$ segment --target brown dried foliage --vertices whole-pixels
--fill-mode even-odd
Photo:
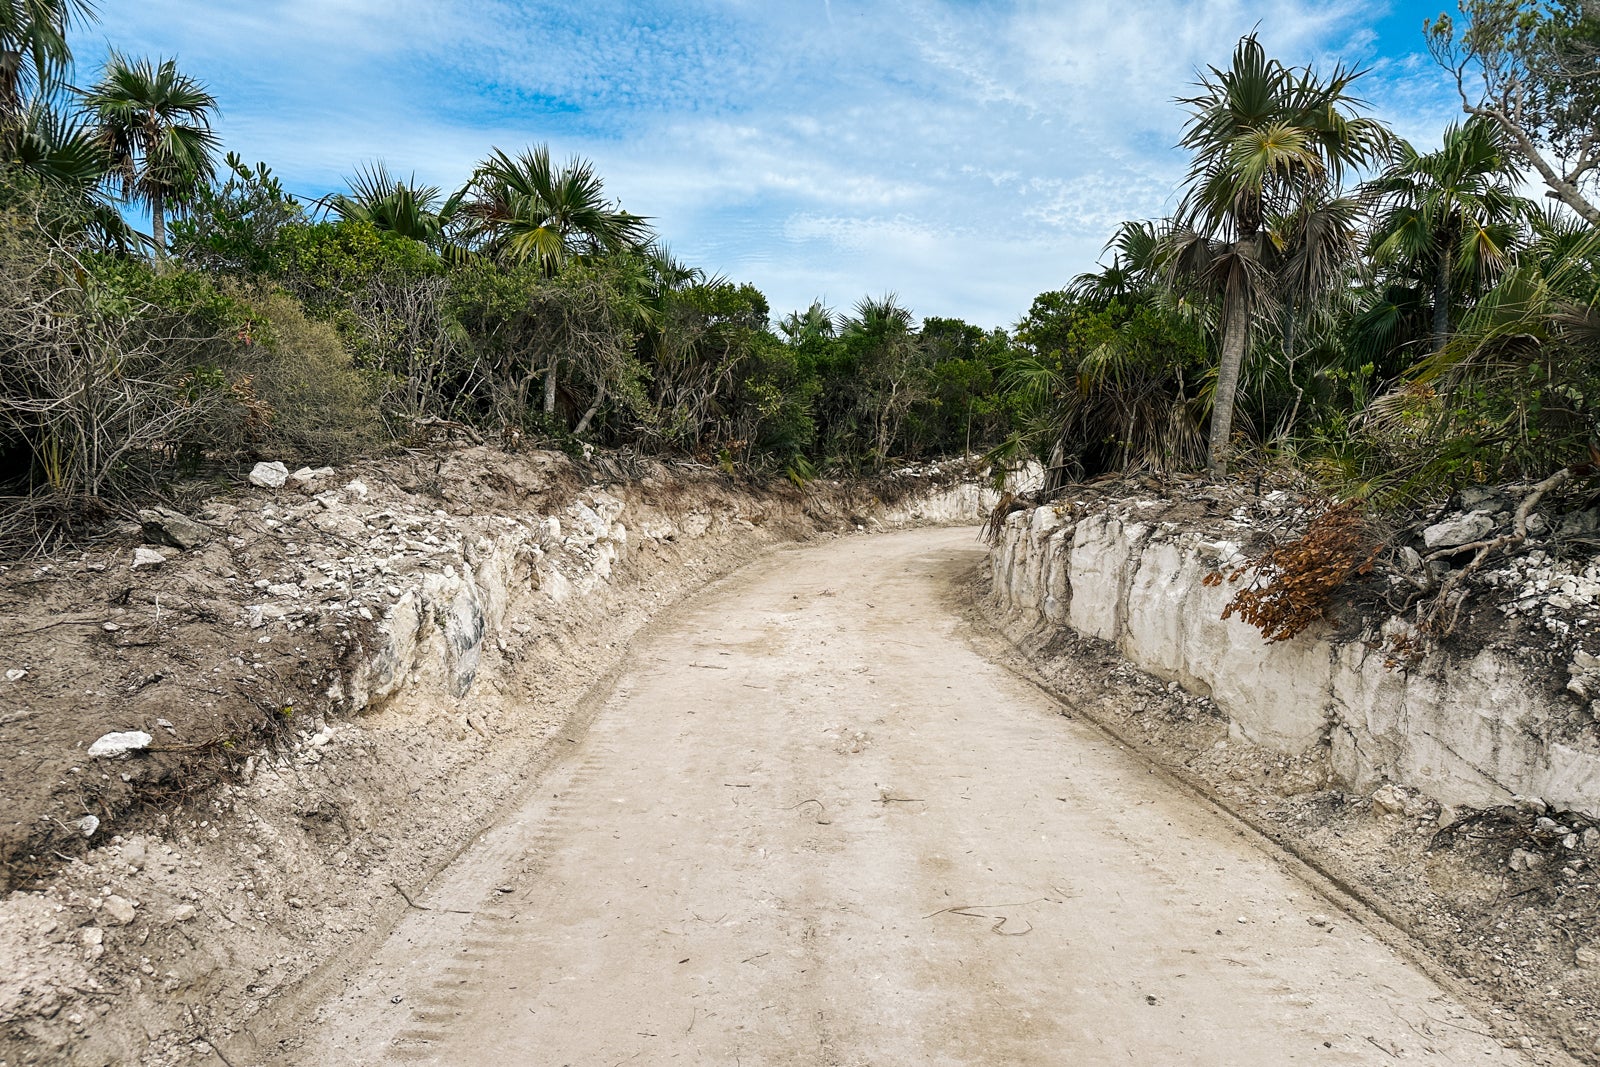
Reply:
[[[1290,639],[1327,616],[1335,591],[1355,576],[1369,574],[1381,544],[1376,541],[1359,511],[1352,503],[1332,507],[1312,521],[1302,537],[1275,547],[1230,572],[1215,571],[1203,580],[1211,587],[1249,577],[1249,585],[1239,591],[1222,613],[1224,620],[1236,614],[1259,629],[1270,643]]]

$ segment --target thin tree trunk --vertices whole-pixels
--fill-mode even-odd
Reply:
[[[167,253],[165,218],[165,198],[160,192],[154,192],[151,197],[152,225],[152,232],[155,248],[155,257],[158,262],[164,261]]]
[[[1487,116],[1510,136],[1519,152],[1540,174],[1548,188],[1564,203],[1592,225],[1600,226],[1600,207],[1586,197],[1574,182],[1561,173],[1544,158],[1538,146],[1520,125],[1499,108],[1466,106],[1464,110],[1469,114]]]
[[[547,415],[555,413],[557,394],[557,380],[558,360],[552,355],[545,377],[544,385],[543,412]]]
[[[574,436],[581,436],[588,428],[592,420],[600,410],[606,394],[605,382],[602,378],[599,384],[594,401],[573,431]]]
[[[1066,448],[1066,429],[1064,428],[1054,445],[1048,459],[1040,499],[1048,500],[1065,484]]]
[[[1233,297],[1224,304],[1224,329],[1213,406],[1209,448],[1212,472],[1218,477],[1226,475],[1231,444],[1231,435],[1236,391],[1247,344],[1250,323],[1248,311],[1239,297]]]
[[[1435,272],[1434,287],[1433,328],[1433,351],[1437,352],[1442,350],[1447,342],[1450,330],[1450,282],[1449,261],[1447,253],[1441,250]]]

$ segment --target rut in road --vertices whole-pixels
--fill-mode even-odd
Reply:
[[[951,594],[982,557],[972,531],[948,529],[856,538],[776,553],[716,587],[638,645],[630,667],[567,759],[548,772],[529,801],[442,875],[376,956],[303,1030],[292,1064],[732,1065],[1188,1065],[1508,1064],[1528,1062],[1491,1040],[1465,1007],[1276,863],[1228,820],[1173,788],[1092,728],[1063,716],[1051,699],[980,656],[966,640]]]

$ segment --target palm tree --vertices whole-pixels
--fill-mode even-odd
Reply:
[[[1532,216],[1532,240],[1463,316],[1445,345],[1417,362],[1406,375],[1410,383],[1423,387],[1432,400],[1434,448],[1438,449],[1454,437],[1471,443],[1474,462],[1487,466],[1488,478],[1542,475],[1554,467],[1587,458],[1598,416],[1592,390],[1593,354],[1600,341],[1600,232],[1561,208]],[[1384,416],[1384,397],[1373,405],[1373,418]]]
[[[417,183],[414,176],[409,180],[402,180],[391,174],[382,161],[360,167],[346,182],[349,192],[331,195],[324,202],[328,211],[346,221],[365,221],[380,230],[392,232],[419,242],[442,253],[447,243],[446,234],[461,203],[464,191],[445,199],[438,187]]]
[[[1212,471],[1226,473],[1235,396],[1255,316],[1270,299],[1269,224],[1272,217],[1290,217],[1307,194],[1337,190],[1347,169],[1367,162],[1386,146],[1390,135],[1379,121],[1357,114],[1360,102],[1347,91],[1360,72],[1340,65],[1326,78],[1319,78],[1308,68],[1292,68],[1268,57],[1253,33],[1240,40],[1227,71],[1212,67],[1201,78],[1199,95],[1181,100],[1192,112],[1180,145],[1194,152],[1174,230],[1181,252],[1172,260],[1178,269],[1221,294],[1222,336],[1209,442]]]
[[[94,246],[126,253],[140,246],[140,237],[103,193],[103,184],[110,166],[94,130],[47,100],[35,99],[5,128],[3,138],[6,164],[32,177],[47,194],[51,218],[47,225],[53,232],[68,231],[86,237]]]
[[[0,0],[0,117],[9,120],[19,116],[27,107],[30,100],[49,95],[50,88],[67,70],[71,62],[71,53],[65,36],[74,25],[95,20],[95,8],[91,0]]]
[[[554,274],[570,257],[586,258],[645,247],[651,238],[648,220],[625,211],[604,196],[604,184],[591,162],[576,157],[560,167],[553,166],[547,145],[537,145],[514,157],[497,148],[480,166],[467,190],[463,191],[468,238],[491,255],[506,262],[536,261],[548,273]]]
[[[1365,188],[1377,208],[1372,238],[1372,259],[1380,266],[1395,265],[1417,277],[1430,292],[1432,304],[1432,349],[1439,352],[1451,334],[1453,293],[1478,291],[1504,269],[1532,207],[1513,191],[1520,174],[1506,135],[1488,120],[1476,117],[1447,128],[1441,148],[1422,155],[1406,142],[1398,143],[1391,166]]]
[[[156,257],[162,258],[166,251],[166,217],[169,210],[182,211],[187,199],[199,186],[212,180],[215,170],[214,154],[220,143],[210,124],[218,103],[200,82],[177,70],[174,60],[132,60],[113,52],[99,82],[84,95],[84,106],[92,116],[124,198],[150,208]]]
[[[5,141],[6,163],[30,173],[47,185],[83,191],[86,197],[102,182],[108,170],[107,160],[93,131],[81,121],[45,100],[35,100],[16,115],[6,131]]]
[[[1124,221],[1119,226],[1102,251],[1112,253],[1112,262],[1097,271],[1080,274],[1074,278],[1066,291],[1084,306],[1102,310],[1118,300],[1125,303],[1145,298],[1165,280],[1161,277],[1164,225],[1148,221]]]
[[[808,339],[823,339],[835,337],[838,327],[833,310],[825,306],[820,299],[815,299],[804,313],[794,311],[778,322],[778,329],[790,344],[799,344]]]

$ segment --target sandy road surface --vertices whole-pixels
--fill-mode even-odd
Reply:
[[[1187,796],[968,645],[949,593],[981,553],[970,530],[934,530],[841,541],[778,553],[720,585],[643,642],[615,692],[522,809],[477,844],[429,890],[375,958],[306,1026],[288,1063],[611,1067],[618,1064],[815,1065],[1389,1065],[1403,1059],[1453,1065],[1522,1063],[1446,993],[1275,863],[1226,819]]]

